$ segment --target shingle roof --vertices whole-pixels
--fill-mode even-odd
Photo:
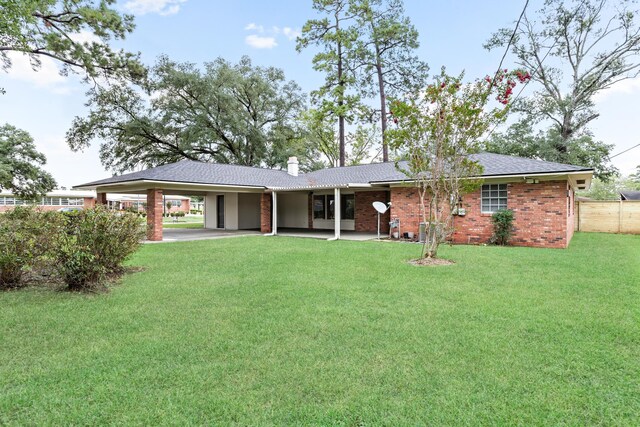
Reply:
[[[516,175],[537,174],[548,173],[561,173],[581,171],[592,171],[591,168],[527,158],[484,152],[470,155],[471,158],[479,163],[483,168],[482,176],[486,177]],[[373,182],[388,182],[401,181],[406,179],[406,175],[401,172],[394,167],[386,178],[370,180]],[[400,162],[400,169],[406,169],[406,162]]]
[[[77,187],[87,187],[128,182],[145,180],[220,185],[245,186],[253,187],[280,186],[289,185],[294,177],[290,176],[287,172],[279,170],[224,164],[206,163],[188,160],[183,160],[178,162],[109,178],[84,184]]]
[[[620,192],[621,197],[622,195],[622,200],[639,200],[640,202],[640,191],[625,190]]]
[[[285,171],[252,167],[222,164],[205,163],[188,160],[184,160],[179,162],[84,184],[77,187],[88,187],[146,180],[217,185],[244,186],[272,188],[310,188],[340,186],[351,184],[363,184],[381,182],[394,182],[406,180],[407,176],[397,169],[394,162],[390,162],[324,169],[300,175],[296,177],[290,175]],[[592,171],[592,169],[578,166],[490,153],[479,153],[471,156],[484,167],[483,177],[494,176]],[[400,168],[406,167],[406,163],[401,161]]]

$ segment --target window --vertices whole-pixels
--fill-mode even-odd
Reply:
[[[353,220],[355,217],[355,198],[353,194],[341,195],[341,219],[346,220]]]
[[[335,219],[335,211],[334,196],[332,195],[328,195],[326,196],[327,200],[326,204],[328,208],[327,211],[327,215],[326,219],[330,219],[331,220]]]
[[[335,219],[335,210],[334,195],[314,195],[313,200],[313,219],[322,219],[331,220]],[[355,215],[355,199],[353,194],[341,195],[341,209],[340,207],[341,220],[353,220]]]
[[[481,213],[492,213],[507,209],[507,184],[486,184],[482,186],[481,205]]]
[[[326,215],[325,212],[325,196],[314,195],[313,200],[313,218],[316,219],[324,219]]]

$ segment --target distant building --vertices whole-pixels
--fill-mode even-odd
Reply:
[[[96,193],[92,191],[62,190],[55,190],[46,194],[46,196],[41,198],[37,205],[44,210],[51,211],[55,211],[67,207],[91,208],[95,206],[96,197]],[[4,212],[13,209],[15,206],[28,205],[33,203],[20,199],[10,192],[3,190],[0,194],[0,212]]]
[[[96,203],[96,191],[62,190],[55,190],[48,193],[35,204],[43,210],[52,211],[56,211],[65,208],[81,208],[86,209],[94,207]],[[146,205],[146,195],[126,194],[107,194],[107,204],[111,209],[120,210],[134,208],[140,211],[145,211]],[[167,213],[180,212],[188,213],[190,209],[190,198],[183,196],[167,196],[163,202],[163,208],[166,210],[167,203],[171,205]],[[4,212],[12,209],[16,206],[29,205],[34,203],[32,202],[23,200],[8,191],[2,191],[0,194],[0,212]]]

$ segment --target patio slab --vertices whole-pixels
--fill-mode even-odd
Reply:
[[[231,230],[209,229],[202,228],[194,229],[165,228],[163,231],[163,240],[159,242],[145,241],[145,243],[156,243],[200,240],[224,238],[252,235],[263,235],[259,230]],[[326,240],[334,238],[334,234],[333,230],[284,229],[279,229],[277,235],[285,237],[313,238]],[[349,231],[341,231],[341,240],[362,241],[377,239],[377,233],[369,233]],[[384,234],[380,236],[384,239],[388,236]]]

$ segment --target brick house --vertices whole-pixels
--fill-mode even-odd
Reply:
[[[258,229],[265,233],[277,234],[279,229],[333,230],[335,239],[339,239],[342,231],[375,232],[377,228],[377,213],[372,204],[375,200],[391,205],[381,220],[382,232],[388,232],[390,220],[399,220],[402,231],[417,235],[422,218],[416,189],[392,162],[325,169],[299,175],[297,159],[291,157],[287,171],[231,165],[205,163],[185,160],[179,162],[81,185],[76,188],[96,190],[100,201],[102,193],[147,192],[147,208],[150,240],[162,240],[162,195],[185,194],[203,196],[205,200],[205,227],[231,230]],[[525,246],[563,248],[568,246],[573,233],[575,189],[588,189],[593,173],[592,169],[571,165],[486,153],[471,156],[483,166],[483,186],[473,193],[462,197],[460,214],[454,218],[455,232],[453,240],[458,243],[486,243],[493,231],[490,221],[492,213],[504,208],[513,209],[515,216],[513,244]]]
[[[55,211],[66,208],[82,208],[87,209],[95,206],[96,197],[96,193],[92,191],[56,190],[48,193],[43,197],[36,204],[40,209],[48,211]],[[31,204],[31,202],[24,201],[8,191],[2,191],[0,194],[0,213],[5,212],[12,209],[16,206]]]

